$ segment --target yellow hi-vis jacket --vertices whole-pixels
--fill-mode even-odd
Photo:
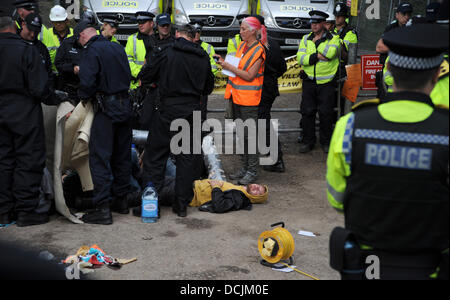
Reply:
[[[219,72],[219,68],[213,56],[215,55],[215,50],[213,46],[205,42],[202,42],[201,45],[202,48],[207,52],[210,57],[210,60],[212,71],[215,77],[218,72]]]
[[[326,32],[320,40],[321,42],[317,48],[315,43],[313,42],[314,34],[305,35],[300,43],[297,57],[299,64],[307,75],[309,79],[316,81],[317,84],[325,84],[333,80],[337,72],[340,62],[339,63],[340,40],[339,36]],[[321,61],[316,57],[319,53],[326,57],[329,61]]]
[[[142,68],[145,62],[146,53],[146,49],[143,40],[137,38],[139,33],[135,33],[128,38],[127,43],[125,49],[128,59],[130,66],[132,77],[136,79]],[[135,90],[138,86],[138,80],[132,80],[130,88]]]
[[[236,34],[234,37],[228,40],[227,55],[230,55],[235,56],[237,52],[239,44],[242,42],[240,34]]]

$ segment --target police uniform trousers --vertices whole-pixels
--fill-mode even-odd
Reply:
[[[42,109],[40,103],[33,103],[34,99],[24,99],[17,97],[9,103],[0,103],[0,214],[10,213],[14,210],[17,212],[33,213],[39,204],[39,200],[40,188],[46,159],[45,154],[45,139]]]
[[[92,124],[89,148],[89,161],[94,187],[93,203],[97,207],[112,203],[114,197],[119,198],[125,196],[130,192],[131,163],[131,147],[132,139],[131,116],[131,104],[127,95],[121,96],[112,96],[106,97],[103,105],[105,109],[99,109],[96,113]]]
[[[149,131],[151,127],[152,121],[154,117],[154,112],[156,111],[158,102],[158,88],[150,88],[147,93],[144,99],[143,104],[140,120],[140,125],[142,130],[144,130]]]
[[[276,98],[265,95],[264,96],[264,91],[263,93],[260,104],[259,103],[258,114],[258,119],[265,120],[266,126],[266,146],[270,148],[270,130],[274,130],[272,125],[271,118],[272,120],[271,114],[271,110],[274,102]],[[281,160],[282,158],[282,153],[281,144],[278,136],[278,157],[277,161]]]
[[[320,143],[325,146],[329,145],[331,140],[334,117],[334,108],[336,103],[335,92],[336,83],[334,81],[324,84],[318,84],[313,81],[307,79],[303,81],[303,87],[301,107],[301,112],[302,116],[301,125],[303,129],[303,143],[310,145],[314,145],[316,141],[315,122],[317,111],[319,115],[320,125],[319,137],[320,135]]]
[[[193,135],[193,110],[188,111],[184,110],[183,105],[176,106],[168,106],[163,109],[155,112],[150,133],[145,147],[144,164],[144,174],[143,178],[145,186],[148,182],[152,182],[160,194],[164,187],[165,172],[167,161],[171,152],[171,139],[180,132],[180,128],[176,131],[170,131],[170,127],[173,120],[180,119],[187,120],[190,126],[189,153],[174,154],[176,168],[175,189],[175,198],[172,207],[175,212],[184,211],[192,200],[193,196],[193,184],[195,180],[199,179],[202,173],[204,164],[202,154],[193,154],[193,143],[198,142],[192,139]],[[198,106],[196,110],[201,110]]]

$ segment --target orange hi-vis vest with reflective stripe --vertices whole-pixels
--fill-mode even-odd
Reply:
[[[264,62],[263,62],[255,78],[251,81],[246,81],[238,76],[234,77],[230,77],[226,88],[225,99],[232,99],[235,104],[243,106],[258,106],[261,100],[264,77]],[[261,58],[265,61],[266,57],[264,47],[260,42],[256,43],[244,53],[244,49],[246,48],[246,42],[242,41],[239,46],[235,57],[242,57],[238,67],[239,69],[247,71],[252,67],[257,60]]]

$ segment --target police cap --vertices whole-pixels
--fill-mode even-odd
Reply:
[[[87,21],[81,21],[75,26],[74,31],[74,37],[75,35],[76,39],[79,39],[80,34],[86,29],[91,27],[94,28],[95,28],[93,24],[91,22]]]
[[[338,2],[335,7],[334,12],[333,12],[336,17],[338,16],[342,16],[347,17],[349,16],[349,10],[346,4],[342,2]]]
[[[448,30],[436,24],[416,24],[418,25],[397,28],[386,33],[383,37],[383,41],[390,50],[390,64],[399,68],[411,70],[429,70],[437,67],[443,62],[443,53],[448,50],[449,42]]]
[[[35,32],[40,32],[42,27],[42,18],[36,13],[31,13],[25,18],[25,22],[26,24],[28,29]]]
[[[204,22],[197,20],[189,22],[189,25],[193,26],[196,30],[196,32],[201,32],[203,27],[204,27]]]
[[[413,12],[413,6],[408,2],[403,2],[398,6],[397,11],[397,13],[404,13],[402,14],[411,13]]]
[[[106,17],[104,18],[103,19],[103,23],[106,23],[113,27],[117,28],[119,24],[117,19],[113,17]]]
[[[153,13],[145,11],[139,11],[135,13],[135,17],[136,17],[138,24],[139,22],[144,23],[148,21],[152,21],[154,19],[155,15]]]
[[[14,6],[17,8],[23,8],[29,10],[33,10],[37,9],[37,2],[34,0],[17,0],[14,2]]]
[[[171,19],[169,14],[165,13],[158,15],[156,19],[156,22],[158,26],[162,26],[166,25],[171,24]]]
[[[330,16],[326,13],[318,10],[313,10],[309,12],[310,18],[311,16],[310,21],[312,23],[319,23],[327,21],[325,20]]]

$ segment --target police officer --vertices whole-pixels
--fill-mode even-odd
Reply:
[[[192,128],[194,115],[194,111],[200,111],[200,104],[201,96],[211,94],[214,87],[214,76],[211,70],[210,59],[206,52],[197,44],[193,42],[196,32],[193,26],[186,24],[177,29],[175,45],[151,60],[141,73],[142,84],[157,82],[161,96],[161,107],[157,115],[158,119],[153,122],[145,149],[143,182],[146,184],[151,181],[159,192],[164,186],[164,172],[167,160],[171,151],[170,146],[172,137],[178,133],[169,131],[173,120],[180,119],[186,119]],[[196,140],[190,139],[190,153],[175,154],[177,168],[176,177],[176,200],[173,204],[172,209],[179,216],[184,218],[187,214],[187,208],[193,196],[192,185],[194,180],[198,179],[201,171],[202,155],[193,153],[193,149],[201,150],[201,141],[198,145]],[[191,129],[191,138],[194,135]]]
[[[411,19],[413,11],[413,6],[408,2],[402,2],[397,8],[395,16],[396,20],[387,26],[382,36],[378,42],[376,46],[376,52],[380,54],[380,64],[385,66],[388,56],[389,48],[384,44],[383,39],[384,34],[394,29],[401,27],[406,26]],[[390,86],[389,82],[393,82],[389,72],[387,74],[387,68],[382,71],[376,73],[376,84],[378,88],[377,94],[380,99],[386,93],[386,89],[384,85],[385,82],[387,82],[389,87]]]
[[[301,112],[302,116],[301,125],[303,129],[303,138],[300,148],[300,153],[306,153],[312,151],[316,142],[315,127],[315,120],[317,111],[319,112],[320,124],[320,142],[325,153],[328,152],[329,145],[332,133],[334,109],[336,101],[334,96],[336,84],[335,77],[339,67],[339,62],[340,40],[339,36],[334,36],[323,28],[328,14],[315,10],[310,12],[312,32],[304,36],[300,44],[297,56],[299,64],[302,68],[301,78],[303,79],[303,87],[301,107]]]
[[[131,73],[127,58],[122,46],[110,42],[102,36],[97,35],[95,29],[87,22],[80,22],[76,27],[75,34],[78,38],[80,44],[84,47],[81,58],[79,75],[80,79],[79,96],[83,103],[91,101],[94,106],[95,114],[91,130],[89,149],[89,163],[94,186],[93,200],[96,210],[83,216],[82,222],[95,224],[112,224],[111,210],[124,214],[129,213],[126,197],[130,190],[131,162],[131,144],[132,134],[130,118],[131,114],[131,105],[128,94],[131,78]]]
[[[59,76],[59,88],[65,92],[69,94],[69,100],[75,107],[80,101],[78,94],[78,90],[80,81],[79,77],[80,67],[81,54],[83,49],[81,45],[80,45],[76,36],[71,36],[63,41],[62,45],[58,48],[55,59],[55,65],[57,69]]]
[[[0,175],[0,224],[10,224],[16,217],[12,215],[17,213],[17,226],[23,226],[36,225],[48,222],[48,215],[36,213],[39,202],[40,187],[45,165],[45,142],[41,104],[40,103],[47,90],[48,76],[40,55],[36,47],[20,38],[17,34],[16,27],[11,17],[0,15],[0,79]]]
[[[380,263],[380,279],[429,279],[441,263],[441,272],[448,271],[449,224],[449,116],[448,107],[436,107],[429,96],[438,79],[440,66],[443,60],[443,52],[448,50],[448,31],[433,24],[421,24],[390,31],[383,36],[383,41],[390,49],[389,67],[394,77],[394,91],[381,100],[370,100],[355,106],[353,112],[340,119],[334,132],[327,164],[327,194],[330,204],[339,211],[344,212],[346,231],[336,229],[331,238],[331,248],[332,266],[342,266],[344,279],[354,273],[344,262],[356,261],[353,271],[360,270],[359,279],[364,276],[364,262],[367,255],[376,255]],[[353,255],[342,257],[347,236],[355,236]]]
[[[237,52],[239,44],[242,42],[242,39],[239,32],[234,37],[228,40],[227,53],[227,55],[235,56]],[[241,14],[236,17],[236,18],[239,22],[240,26],[241,25],[243,20],[251,15],[245,14]]]
[[[214,74],[215,77],[219,71],[219,67],[214,59],[215,51],[214,47],[212,45],[205,42],[201,40],[201,35],[204,24],[203,22],[199,21],[193,21],[188,24],[192,25],[195,28],[196,32],[195,39],[194,37],[194,42],[200,45],[206,52],[209,56],[213,74]],[[202,120],[206,120],[207,118],[207,110],[208,96],[204,95],[202,98],[201,102]]]
[[[148,45],[146,43],[146,54],[145,58],[147,63],[150,63],[155,57],[159,56],[174,44],[175,40],[171,32],[171,23],[169,14],[160,14],[156,19],[157,29],[157,33],[149,37]],[[156,83],[148,83],[142,87],[140,92],[144,95],[143,105],[140,120],[140,125],[143,130],[149,130],[151,126],[151,122],[153,121],[153,114],[158,109],[159,98],[158,87]]]
[[[115,35],[118,29],[119,22],[118,24],[117,19],[109,17],[105,17],[103,20],[103,24],[100,29],[99,34],[103,35],[105,38],[112,42],[119,43],[119,42],[114,35]]]
[[[339,36],[343,45],[342,50],[342,55],[344,66],[348,60],[348,56],[349,50],[351,46],[355,46],[358,42],[358,38],[357,36],[356,29],[350,26],[345,20],[350,16],[349,9],[345,3],[340,2],[335,5],[334,13],[336,20],[336,27],[334,32],[339,35]],[[345,73],[345,66],[342,71]]]
[[[37,38],[42,28],[42,19],[37,13],[31,13],[26,16],[24,21],[22,21],[21,26],[20,36],[25,40],[33,43],[37,48],[45,64],[46,69],[48,74],[49,82],[50,86],[53,86],[53,79],[52,64],[50,56],[46,46],[40,41]]]
[[[69,27],[68,15],[65,9],[61,5],[56,5],[51,9],[49,17],[53,25],[53,27],[48,30],[41,41],[46,45],[49,51],[52,62],[53,70],[56,74],[58,72],[54,63],[55,61],[56,53],[62,42],[67,38],[73,35],[73,29]]]
[[[430,96],[435,104],[449,106],[449,65],[448,50],[444,55],[444,61],[441,66],[441,73],[439,77],[439,80],[432,92]],[[433,17],[429,16],[429,11],[427,8],[427,20],[436,20],[435,22],[440,26],[446,28],[448,31],[449,25],[449,0],[444,0],[439,6],[438,12]]]
[[[36,0],[15,0],[14,2],[15,10],[13,14],[13,18],[15,21],[19,34],[22,29],[22,23],[25,19],[28,14],[33,13],[37,13],[38,11],[38,4]],[[42,40],[43,36],[47,31],[48,29],[43,25],[41,31],[39,35],[39,39]]]
[[[149,45],[150,36],[154,34],[154,24],[153,19],[155,15],[149,12],[145,11],[140,11],[135,13],[137,19],[139,31],[128,38],[127,43],[125,49],[128,59],[133,79],[130,87],[132,90],[136,89],[139,85],[137,78],[145,62],[147,45]]]

